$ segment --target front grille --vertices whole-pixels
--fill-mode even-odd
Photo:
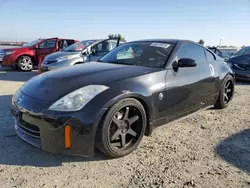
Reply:
[[[36,126],[28,123],[22,120],[19,122],[17,122],[17,126],[26,134],[30,136],[35,138],[40,139],[40,129]]]
[[[52,64],[57,62],[57,60],[49,60],[48,59],[47,64]]]

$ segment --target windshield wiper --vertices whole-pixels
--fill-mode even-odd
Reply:
[[[66,52],[76,52],[76,50],[63,50]]]
[[[126,65],[135,66],[137,64],[133,64],[121,62],[116,62],[106,61],[106,63],[117,64]],[[99,61],[102,62],[104,61]]]

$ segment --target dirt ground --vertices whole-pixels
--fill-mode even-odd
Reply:
[[[94,187],[103,187],[107,188],[126,187],[188,187],[217,188],[224,187],[231,188],[250,187],[250,87],[250,83],[238,83],[236,87],[236,92],[235,97],[231,105],[226,110],[207,110],[201,111],[183,120],[166,125],[155,130],[151,137],[145,137],[137,150],[131,154],[123,158],[108,160],[101,154],[97,152],[94,158],[90,158],[72,157],[48,154],[37,149],[20,140],[15,133],[12,119],[9,108],[11,102],[11,98],[15,91],[28,79],[37,74],[37,72],[32,72],[28,73],[7,71],[0,70],[0,165],[0,188],[20,187],[24,188],[33,187]]]

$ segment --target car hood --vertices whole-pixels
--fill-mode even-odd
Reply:
[[[21,47],[9,48],[2,49],[2,51],[16,51],[28,49],[32,48],[30,47],[25,47],[19,46]]]
[[[107,63],[91,62],[87,63],[70,67],[66,67],[55,71],[51,71],[37,76],[25,83],[21,90],[25,95],[41,100],[47,101],[54,102],[69,93],[75,90],[83,87],[89,85],[108,85],[116,81],[125,79],[151,72],[153,72],[155,69],[147,67],[134,66],[126,65],[122,65]]]
[[[245,55],[240,55],[242,56],[237,56],[231,57],[228,61],[236,64],[249,65],[250,65],[250,57]]]
[[[77,54],[80,58],[80,52],[71,52],[59,51],[61,52],[56,52],[46,56],[46,59],[49,60],[54,60],[60,57],[68,56],[69,55],[73,55],[71,56],[76,55],[77,57]]]

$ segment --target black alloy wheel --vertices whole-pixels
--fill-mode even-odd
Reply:
[[[235,85],[234,78],[230,75],[228,75],[225,79],[223,83],[221,88],[220,93],[216,102],[215,107],[215,108],[220,109],[226,108],[229,105],[233,98]]]
[[[223,97],[224,95],[223,100],[224,98],[224,103],[227,104],[231,101],[233,94],[233,88],[234,90],[233,82],[230,80],[228,80],[225,85],[224,92]]]
[[[134,99],[124,99],[110,108],[104,120],[98,129],[96,139],[96,145],[99,150],[108,156],[113,157],[121,157],[126,155],[130,153],[137,148],[144,134],[146,127],[146,114],[144,109],[140,102]]]

